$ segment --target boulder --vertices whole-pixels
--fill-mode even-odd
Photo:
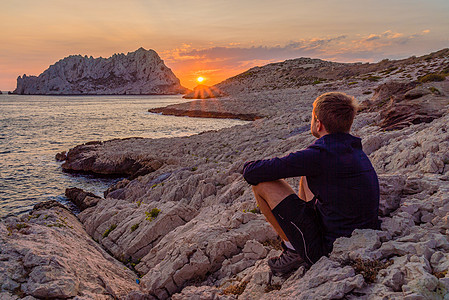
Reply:
[[[55,159],[58,161],[65,161],[67,158],[66,151],[61,151],[63,152],[58,153],[55,155]]]
[[[85,210],[85,209],[96,205],[101,198],[90,192],[86,192],[81,189],[77,188],[67,188],[65,192],[65,196],[77,206],[81,211]]]
[[[388,215],[399,207],[401,196],[404,189],[405,184],[406,180],[406,176],[400,175],[380,174],[379,176],[380,196],[379,209],[379,213],[382,217]]]

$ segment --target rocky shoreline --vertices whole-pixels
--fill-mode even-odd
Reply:
[[[149,112],[154,113],[159,113],[164,115],[185,116],[191,117],[210,118],[234,119],[238,119],[246,121],[252,121],[263,118],[263,116],[259,116],[254,114],[241,113],[226,111],[221,110],[221,111],[204,110],[200,109],[196,110],[197,109],[182,108],[177,106],[175,107],[166,107],[149,109]],[[191,105],[195,105],[193,102]]]
[[[73,298],[78,299],[430,299],[447,299],[449,288],[449,124],[449,81],[417,81],[417,69],[430,73],[449,65],[449,56],[444,56],[434,60],[408,66],[413,73],[408,81],[396,76],[385,76],[376,81],[359,81],[354,85],[355,79],[344,79],[292,88],[242,93],[223,98],[184,103],[178,107],[187,111],[189,106],[202,108],[205,113],[218,112],[248,113],[265,117],[247,124],[187,137],[154,140],[137,138],[90,143],[73,148],[67,154],[63,169],[109,175],[124,174],[128,177],[105,191],[104,199],[77,191],[71,191],[82,210],[77,218],[56,204],[38,207],[28,216],[8,218],[0,223],[1,299]],[[332,254],[322,258],[308,270],[301,268],[286,278],[274,276],[269,272],[266,260],[280,252],[276,235],[258,211],[250,187],[242,180],[241,172],[244,161],[283,155],[303,148],[315,140],[309,133],[311,105],[315,97],[324,92],[334,90],[343,91],[355,96],[364,106],[354,122],[352,134],[361,137],[364,149],[380,177],[382,230],[355,230],[351,237],[337,239]],[[292,185],[297,186],[298,179],[287,179]]]

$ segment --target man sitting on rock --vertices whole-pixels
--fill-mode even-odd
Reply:
[[[274,274],[285,274],[302,266],[309,267],[321,257],[331,252],[335,240],[339,237],[350,236],[355,228],[365,228],[378,229],[379,186],[377,175],[369,159],[362,150],[361,139],[349,134],[357,109],[356,99],[343,93],[331,92],[319,96],[313,103],[311,126],[311,132],[318,139],[305,149],[279,158],[246,162],[243,175],[246,181],[253,186],[253,191],[260,210],[282,239],[283,253],[278,257],[272,258],[267,262]],[[301,176],[298,195],[283,178]]]

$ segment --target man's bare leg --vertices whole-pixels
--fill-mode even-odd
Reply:
[[[280,226],[272,212],[272,209],[288,196],[295,193],[288,183],[283,180],[275,180],[277,181],[264,182],[252,187],[256,200],[256,201],[259,206],[260,210],[267,220],[278,234],[283,241],[288,241],[288,239],[283,231]]]
[[[259,205],[260,210],[267,220],[278,234],[282,240],[287,242],[288,240],[272,212],[272,209],[288,196],[295,193],[291,186],[283,179],[274,181],[260,183],[253,187],[253,191],[258,205]],[[299,197],[305,201],[310,201],[314,196],[308,187],[306,178],[303,176],[300,181],[299,192]]]
[[[273,257],[268,260],[268,265],[273,273],[274,274],[284,274],[296,269],[302,265],[307,264],[301,256],[294,248],[283,231],[272,212],[273,209],[287,197],[295,193],[289,184],[284,180],[273,181],[260,183],[252,188],[257,202],[261,211],[265,217],[284,242],[284,250],[281,255],[277,257]],[[304,196],[303,200],[312,195],[310,201],[313,197],[313,195],[309,189],[305,177],[300,180],[299,192]]]
[[[307,180],[305,176],[303,176],[300,178],[299,189],[298,194],[299,198],[307,202],[312,200],[314,198],[314,194],[311,191],[308,186]]]

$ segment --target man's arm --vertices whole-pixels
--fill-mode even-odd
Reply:
[[[271,159],[254,161],[245,163],[243,174],[245,180],[252,185],[256,185],[261,182],[264,182],[291,177],[302,176],[313,176],[319,174],[321,170],[319,158],[320,149],[308,147],[310,148],[293,153],[281,158],[276,157]]]

